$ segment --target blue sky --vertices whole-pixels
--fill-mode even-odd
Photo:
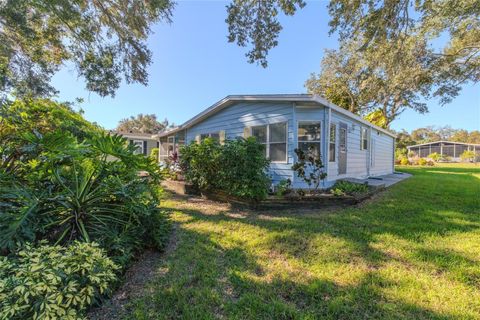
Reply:
[[[72,101],[79,96],[86,101],[81,105],[87,119],[98,123],[108,129],[114,128],[121,119],[140,113],[154,113],[161,119],[166,118],[177,124],[182,123],[223,97],[230,94],[289,93],[305,93],[304,82],[312,72],[318,72],[324,49],[337,47],[337,38],[328,36],[328,25],[329,17],[325,6],[327,2],[310,2],[293,17],[282,17],[283,30],[279,39],[279,45],[270,52],[268,69],[248,63],[244,54],[248,50],[227,42],[227,31],[225,2],[217,1],[178,1],[174,14],[172,24],[161,23],[153,27],[154,33],[149,39],[148,44],[153,53],[153,63],[149,68],[149,86],[122,84],[115,97],[102,98],[85,90],[83,79],[78,78],[73,69],[66,67],[54,77],[53,84],[60,92],[58,99],[62,101]],[[446,125],[469,130],[480,130],[480,85],[466,85],[460,96],[450,104],[442,107],[435,100],[427,102],[431,112],[424,116],[409,110],[403,113],[400,118],[393,122],[392,128],[397,130],[403,128],[409,130],[428,125],[442,126]]]

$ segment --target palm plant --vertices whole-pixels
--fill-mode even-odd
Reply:
[[[25,242],[40,239],[48,239],[55,243],[66,244],[75,240],[92,241],[112,245],[114,250],[130,252],[130,248],[125,248],[125,242],[134,247],[139,245],[146,230],[142,224],[155,209],[157,202],[154,190],[158,176],[156,167],[150,159],[134,154],[133,149],[124,138],[103,133],[94,134],[91,138],[79,143],[71,134],[59,132],[45,135],[31,134],[25,135],[25,159],[30,159],[17,165],[14,173],[10,170],[0,170],[0,207],[2,211],[0,218],[0,246],[3,250],[12,249]],[[141,170],[151,173],[148,178],[142,178],[137,174]],[[122,248],[114,246],[119,240],[122,244]]]

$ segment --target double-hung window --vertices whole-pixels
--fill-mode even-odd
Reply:
[[[307,153],[310,149],[316,157],[320,159],[321,151],[321,123],[316,121],[298,121],[298,148],[303,151]]]
[[[360,130],[361,130],[360,145],[360,150],[368,150],[368,129],[365,127],[361,127]]]
[[[334,123],[330,124],[330,128],[329,145],[329,162],[335,162],[336,160],[336,124],[332,124]]]
[[[213,133],[209,133],[203,134],[200,135],[200,139],[203,140],[207,138],[212,138],[214,140],[218,141],[220,140],[219,133],[217,132]]]
[[[251,135],[255,137],[258,143],[265,145],[265,156],[273,162],[287,162],[287,123],[285,122],[267,125],[259,126],[255,126],[251,128]]]

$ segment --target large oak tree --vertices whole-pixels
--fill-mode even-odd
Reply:
[[[64,65],[68,63],[73,64],[81,77],[85,79],[87,89],[102,96],[113,95],[123,79],[128,83],[135,83],[147,84],[148,78],[147,68],[151,61],[151,53],[146,44],[146,40],[151,31],[151,25],[161,20],[170,21],[173,4],[172,0],[39,0],[5,0],[0,3],[0,91],[4,96],[11,94],[18,96],[50,96],[56,92],[49,82],[53,75]]]

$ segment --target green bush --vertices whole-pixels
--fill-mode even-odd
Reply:
[[[83,317],[88,306],[96,302],[100,296],[109,294],[111,286],[117,279],[115,273],[119,267],[115,265],[95,243],[86,243],[74,242],[68,247],[46,245],[42,243],[37,248],[27,244],[12,257],[0,257],[0,319],[77,319]]]
[[[368,186],[365,184],[354,183],[347,181],[339,180],[341,181],[337,181],[331,189],[331,193],[337,196],[346,194],[349,195],[359,194],[368,192]]]
[[[291,186],[292,188],[292,184],[290,179],[282,179],[275,187],[275,192],[277,196],[282,196],[287,194],[291,192],[292,191]]]
[[[222,147],[219,157],[220,176],[219,187],[222,190],[228,190],[229,193],[234,196],[251,200],[261,200],[266,198],[270,181],[266,174],[270,162],[265,157],[264,146],[256,142],[255,138],[251,137],[246,139],[227,140]]]
[[[199,143],[192,142],[191,144],[184,146],[180,149],[180,165],[185,176],[185,180],[193,184],[202,190],[221,190],[230,195],[250,200],[260,200],[266,197],[269,184],[269,180],[266,173],[269,163],[264,154],[264,146],[256,142],[255,138],[251,137],[247,139],[226,140],[223,145],[212,139],[208,138]]]
[[[38,117],[40,131],[32,129],[33,125],[25,127],[19,120],[28,109],[22,108],[21,114],[17,114],[15,106],[4,106],[3,111],[13,117],[0,119],[10,130],[0,131],[0,136],[9,132],[16,137],[10,139],[22,147],[16,148],[11,142],[0,146],[0,225],[0,250],[5,253],[13,250],[27,242],[34,242],[45,239],[53,243],[68,245],[74,240],[95,241],[108,250],[108,254],[118,263],[125,265],[137,250],[150,241],[147,230],[151,225],[150,217],[157,212],[158,202],[158,185],[160,177],[156,163],[151,159],[135,154],[133,146],[127,143],[126,139],[116,135],[110,135],[103,131],[80,121],[75,113],[59,105],[60,115],[64,116],[70,112],[72,117],[84,132],[78,132],[69,127],[42,127],[45,118],[54,123],[62,121],[50,115],[52,108],[46,108],[46,115],[42,115],[34,103],[31,107],[35,110]],[[146,171],[150,175],[146,178],[138,176],[140,171]]]
[[[418,165],[423,166],[427,165],[428,161],[424,158],[420,158],[418,161]]]

